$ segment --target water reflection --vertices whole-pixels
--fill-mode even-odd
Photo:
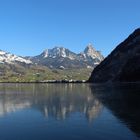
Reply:
[[[131,83],[129,84],[113,85],[109,86],[105,86],[101,85],[95,86],[92,85],[90,86],[93,94],[104,106],[111,110],[112,113],[123,123],[134,132],[138,135],[136,136],[140,136],[140,84],[133,84]]]
[[[9,125],[6,121],[10,119],[10,117],[5,121],[1,118],[5,118],[14,112],[21,111],[24,116],[24,124],[20,125],[15,129],[14,134],[16,135],[11,134],[15,140],[17,133],[22,133],[22,137],[28,138],[23,132],[26,130],[30,132],[32,139],[37,139],[41,136],[45,139],[49,137],[55,137],[54,132],[61,138],[77,139],[77,135],[81,139],[87,139],[87,137],[90,139],[97,139],[102,140],[107,139],[128,139],[137,139],[140,135],[140,101],[139,103],[140,95],[140,85],[134,84],[124,85],[117,85],[107,86],[99,85],[77,84],[0,84],[0,121],[9,132],[10,127],[13,131],[13,125]],[[26,119],[27,110],[36,110],[36,112],[31,112],[31,118],[39,114],[43,116],[39,118],[39,124],[35,124],[37,120],[31,123],[31,119]],[[1,131],[4,131],[1,134],[3,138],[5,138],[7,131],[1,126]],[[19,125],[21,122],[19,116],[13,116],[18,119]],[[88,124],[83,118],[83,115],[89,123],[90,121],[91,127]],[[121,134],[121,130],[126,133],[124,138]],[[38,127],[41,126],[39,131],[33,129]],[[65,131],[65,135],[63,132],[61,134],[59,127],[60,127],[62,131]],[[73,116],[71,115],[78,113],[78,116]],[[50,120],[46,123],[49,124],[45,126],[46,120]],[[39,137],[34,137],[35,133]],[[132,133],[134,132],[137,136],[137,137]],[[27,126],[29,122],[31,125]],[[116,131],[112,131],[113,128]],[[79,113],[82,117],[80,118]],[[10,121],[12,124],[13,120]],[[47,133],[49,135],[44,135]],[[50,127],[47,127],[50,124]],[[5,124],[7,124],[6,128]]]
[[[59,120],[63,120],[70,116],[73,112],[78,112],[85,115],[85,116],[89,122],[93,121],[101,112],[103,107],[101,103],[92,95],[91,90],[88,85],[82,84],[83,85],[79,84],[78,85],[72,84],[61,84],[63,85],[57,84],[31,84],[27,85],[21,84],[8,84],[6,85],[4,84],[0,86],[0,116],[2,116],[8,113],[16,111],[21,109],[28,108],[33,108],[37,109],[47,117],[54,117],[54,118]]]

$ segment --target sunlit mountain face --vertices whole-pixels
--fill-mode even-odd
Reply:
[[[77,54],[77,53],[70,51],[70,50],[60,46],[59,47],[55,47],[51,49],[47,49],[45,50],[40,54],[36,56],[32,56],[25,57],[19,56],[0,50],[0,82],[45,82],[49,80],[63,80],[67,81],[76,80],[87,80],[90,76],[92,71],[96,66],[100,64],[100,63],[104,58],[100,51],[98,51],[94,48],[92,44],[88,44],[83,52]]]
[[[100,51],[97,51],[90,42],[86,47],[83,52],[76,54],[78,53],[72,52],[72,51],[61,46],[57,46],[51,49],[47,49],[45,50],[39,55],[32,57],[26,57],[26,59],[28,59],[34,63],[38,64],[36,65],[41,65],[46,66],[52,69],[56,68],[59,69],[63,69],[80,68],[95,68],[104,58]]]

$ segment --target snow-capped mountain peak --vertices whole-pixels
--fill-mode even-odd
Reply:
[[[61,68],[59,67],[64,66],[66,68],[87,68],[87,66],[94,67],[98,64],[104,59],[100,52],[96,51],[93,47],[92,44],[89,44],[82,53],[78,54],[75,53],[71,51],[70,50],[63,47],[55,47],[51,49],[46,49],[44,52],[37,56],[31,58],[31,60],[35,63],[47,66],[51,68]]]
[[[8,53],[4,51],[0,50],[0,63],[7,63],[12,64],[16,62],[28,64],[29,64],[33,63],[29,60],[23,58],[19,56],[13,55],[15,54]]]
[[[58,58],[59,57],[66,58],[66,57],[70,59],[73,59],[72,55],[74,54],[74,53],[63,47],[55,47],[52,49],[47,49],[41,54],[43,57],[44,58]]]
[[[49,54],[50,56],[48,57],[54,57],[52,58],[57,57],[66,57],[67,56],[66,53],[66,49],[62,47],[56,47],[51,50],[49,50]]]
[[[61,51],[59,47],[56,47],[52,49],[46,49],[42,54],[43,57],[45,58],[50,57],[54,58],[58,56],[60,56]]]

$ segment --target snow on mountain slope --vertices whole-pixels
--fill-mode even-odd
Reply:
[[[0,50],[0,63],[14,64],[16,63],[33,64],[39,65],[46,66],[52,69],[53,68],[89,68],[93,68],[97,66],[104,58],[100,52],[95,50],[95,48],[93,48],[92,44],[88,44],[84,51],[78,54],[75,53],[63,47],[55,47],[52,49],[47,49],[44,51],[39,55],[32,57],[24,57],[19,56]]]
[[[76,56],[76,54],[65,48],[61,47],[55,47],[52,49],[48,49],[44,51],[41,55],[45,58],[49,57],[50,58],[54,58],[61,57],[66,58],[66,57],[70,59],[74,59]]]
[[[8,53],[4,51],[0,50],[0,63],[5,63],[14,64],[16,62],[28,64],[29,64],[33,63],[29,60],[23,58],[19,56],[13,55],[15,54]]]
[[[104,58],[99,51],[97,51],[93,48],[92,44],[89,44],[85,49],[84,51],[78,54],[75,53],[63,47],[55,47],[52,49],[48,49],[41,53],[40,55],[32,57],[29,57],[30,60],[37,64],[45,65],[46,66],[52,68],[59,68],[63,66],[65,68],[93,68],[99,64]]]

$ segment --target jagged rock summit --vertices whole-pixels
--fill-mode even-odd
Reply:
[[[96,59],[96,58],[100,61],[102,61],[104,59],[103,54],[102,56],[100,51],[96,51],[92,44],[90,42],[89,45],[85,48],[84,53],[85,54],[87,58]]]
[[[55,47],[52,49],[46,49],[41,55],[41,57],[45,59],[46,58],[60,58],[58,57],[66,58],[66,57],[72,60],[75,59],[76,55],[76,54],[63,47]]]
[[[105,60],[101,62],[101,64],[96,67],[93,71],[90,78],[89,77],[89,82],[97,83],[116,82],[140,82],[140,28],[138,28],[124,41],[119,45],[116,48]]]
[[[85,49],[84,51],[78,54],[75,53],[71,51],[70,50],[63,47],[55,47],[52,49],[47,49],[40,54],[40,55],[33,57],[30,58],[31,61],[39,65],[43,65],[48,67],[51,68],[61,68],[63,67],[64,69],[71,68],[93,68],[99,64],[104,58],[99,51],[97,51],[93,48],[92,44],[89,44]]]

